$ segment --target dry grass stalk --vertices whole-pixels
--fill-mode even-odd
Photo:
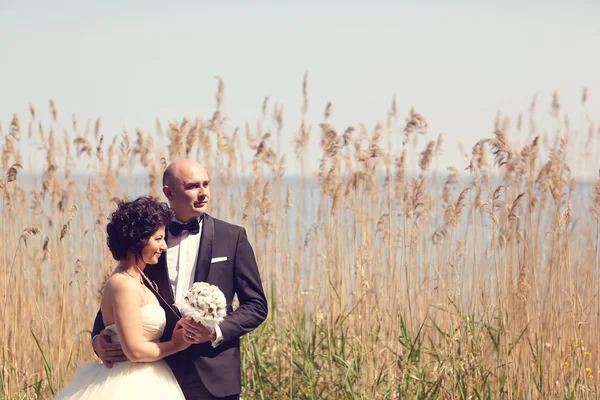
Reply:
[[[432,160],[434,154],[436,143],[435,141],[429,141],[427,147],[421,154],[421,158],[420,159],[419,166],[422,172],[424,173],[428,170]]]
[[[450,172],[447,177],[443,187],[442,194],[442,211],[445,211],[446,207],[450,204],[451,200],[451,192],[459,187],[459,170],[455,167],[452,166],[447,168]]]
[[[10,125],[9,126],[9,135],[13,137],[16,141],[20,141],[21,137],[21,132],[20,119],[18,113],[13,113],[13,118]]]
[[[319,392],[330,398],[401,398],[414,396],[460,398],[462,393],[502,393],[515,398],[596,398],[595,382],[585,368],[598,369],[596,333],[600,328],[596,293],[600,276],[595,268],[600,252],[597,245],[600,222],[600,180],[591,190],[591,206],[584,208],[565,154],[571,145],[564,137],[568,118],[561,116],[558,139],[551,147],[536,130],[531,103],[528,143],[519,150],[510,150],[506,134],[510,119],[499,114],[495,136],[478,141],[468,158],[471,186],[460,189],[459,168],[450,168],[442,187],[424,176],[409,176],[409,171],[430,171],[432,158],[441,153],[441,137],[427,145],[422,157],[407,146],[395,150],[391,144],[396,132],[397,104],[394,98],[385,129],[355,124],[340,135],[329,119],[322,123],[319,175],[308,173],[303,163],[313,156],[307,112],[307,77],[303,84],[303,119],[297,131],[295,150],[302,175],[299,183],[288,178],[289,158],[271,145],[273,131],[284,138],[282,106],[264,107],[254,132],[246,124],[246,144],[224,124],[222,80],[217,91],[217,109],[208,119],[169,124],[170,148],[154,147],[151,138],[162,133],[158,118],[156,132],[137,132],[132,148],[127,137],[103,138],[97,119],[95,133],[74,134],[38,124],[41,142],[37,152],[47,152],[41,180],[0,179],[4,207],[1,239],[6,261],[0,265],[0,275],[12,277],[5,287],[6,306],[0,308],[0,345],[6,362],[1,385],[8,398],[45,398],[73,373],[66,356],[79,363],[94,359],[86,331],[98,306],[98,295],[113,264],[106,247],[105,225],[117,199],[132,195],[133,186],[121,186],[118,177],[136,166],[147,168],[138,175],[149,177],[141,190],[159,195],[160,172],[173,155],[194,155],[205,162],[216,182],[212,214],[245,226],[255,249],[270,302],[270,316],[259,332],[243,337],[244,387],[247,398],[319,398]],[[92,172],[83,186],[68,174],[72,164],[68,136],[76,137],[74,157],[95,152],[83,160]],[[22,321],[31,321],[31,330],[39,337],[59,338],[49,346],[42,340],[43,352],[52,368],[51,380],[39,373],[43,360],[31,336],[19,334]],[[398,127],[407,143],[426,133],[427,123],[412,109],[405,127]],[[8,134],[2,142],[6,171],[15,161],[19,143]],[[488,149],[494,153],[495,166],[486,161]],[[551,154],[542,166],[537,159],[547,151]],[[564,340],[577,337],[577,351]],[[236,177],[249,170],[247,185]],[[102,140],[111,142],[103,160]],[[36,292],[35,301],[19,294]],[[386,187],[379,179],[384,166]],[[585,350],[578,344],[581,337],[586,339]],[[245,163],[243,153],[252,153]]]
[[[406,124],[404,130],[405,138],[403,142],[403,146],[404,145],[409,142],[410,139],[413,134],[418,134],[427,135],[427,130],[428,124],[421,114],[415,112],[414,108],[411,108],[408,118],[406,120]]]
[[[8,170],[6,174],[6,182],[9,183],[16,180],[17,178],[18,173],[18,169],[23,169],[22,165],[18,164],[13,164]]]
[[[51,115],[55,123],[57,120],[57,110],[56,105],[53,99],[51,99],[49,101]]]

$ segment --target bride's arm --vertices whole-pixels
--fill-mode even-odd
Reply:
[[[159,343],[145,341],[143,337],[142,320],[141,312],[140,308],[141,296],[139,283],[129,277],[122,275],[112,275],[110,284],[114,299],[113,308],[113,313],[118,336],[120,340],[123,351],[129,360],[135,362],[150,362],[158,360],[185,349],[190,345],[183,340],[182,334],[183,332],[179,325],[174,330],[173,337],[170,341]]]

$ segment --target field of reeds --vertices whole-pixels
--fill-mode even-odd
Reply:
[[[15,115],[1,130],[1,165],[6,174],[0,181],[1,213],[0,399],[49,399],[68,381],[79,364],[94,359],[89,338],[104,279],[115,265],[106,246],[105,222],[117,199],[145,194],[161,196],[161,171],[169,161],[186,155],[203,162],[212,178],[211,215],[246,227],[260,267],[270,306],[268,321],[243,340],[243,399],[558,398],[598,398],[600,317],[599,272],[600,181],[582,181],[573,172],[598,168],[600,133],[588,119],[573,127],[561,110],[559,98],[538,99],[511,123],[501,114],[457,166],[436,163],[444,150],[443,137],[428,131],[427,121],[415,110],[398,110],[393,101],[382,124],[370,129],[353,120],[340,127],[328,123],[333,108],[328,104],[321,121],[306,121],[309,96],[305,77],[301,126],[284,128],[282,108],[266,101],[256,120],[241,128],[229,127],[222,112],[224,85],[219,81],[214,114],[201,119],[163,123],[157,119],[155,132],[123,132],[112,139],[104,136],[100,120],[81,126],[74,116],[63,117],[52,100],[49,113],[31,108],[28,116]],[[537,131],[535,108],[550,108],[554,130]],[[295,153],[278,154],[278,142],[294,140]],[[285,165],[298,164],[299,176],[288,176]],[[44,167],[40,173],[31,170],[32,158]],[[307,166],[318,160],[318,173],[309,172]],[[580,103],[583,115],[587,97],[585,90]]]

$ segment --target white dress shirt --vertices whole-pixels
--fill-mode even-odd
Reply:
[[[169,279],[176,304],[183,297],[185,293],[191,286],[194,280],[197,260],[203,224],[203,220],[199,219],[199,233],[195,235],[191,235],[186,229],[178,236],[174,236],[170,233],[167,237],[167,266]],[[175,222],[181,223],[181,221],[174,219]]]
[[[203,219],[198,216],[199,224],[199,233],[194,235],[185,230],[178,236],[170,234],[167,237],[167,265],[169,280],[174,298],[176,303],[180,300],[191,287],[194,281],[201,237],[203,226]],[[220,329],[217,325],[215,328],[216,338],[212,343],[213,347],[218,346],[222,341],[222,334]],[[174,219],[175,222],[182,223],[180,220]]]

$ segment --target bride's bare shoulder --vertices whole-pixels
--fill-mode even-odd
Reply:
[[[108,290],[113,293],[132,292],[139,293],[139,288],[140,284],[133,278],[122,273],[113,273],[108,279],[105,286],[105,291]]]

